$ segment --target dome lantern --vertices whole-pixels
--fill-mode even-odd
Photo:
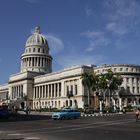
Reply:
[[[35,29],[35,33],[41,34],[39,33],[41,33],[40,30],[40,26],[36,26]]]
[[[26,42],[26,43],[25,47],[34,46],[34,45],[47,46],[48,48],[48,44],[45,36],[41,34],[40,30],[40,26],[36,26],[35,29],[34,33],[30,36],[28,38]]]

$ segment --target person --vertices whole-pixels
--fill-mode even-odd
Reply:
[[[126,113],[126,111],[124,107],[122,110],[123,113]]]
[[[27,116],[29,114],[29,110],[28,105],[24,110],[24,111],[26,114]]]
[[[136,122],[139,118],[140,114],[140,108],[138,108],[135,110],[136,120]]]

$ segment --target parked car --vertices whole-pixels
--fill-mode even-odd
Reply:
[[[84,109],[84,113],[87,114],[93,114],[94,112],[94,108],[90,108],[86,107]]]
[[[56,120],[59,119],[63,120],[64,119],[70,119],[75,118],[75,119],[80,117],[81,116],[81,112],[77,111],[79,110],[73,109],[63,109],[59,112],[54,112],[52,115],[52,119]]]
[[[8,118],[12,115],[11,114],[8,109],[0,109],[0,118]]]

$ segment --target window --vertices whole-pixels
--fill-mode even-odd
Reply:
[[[139,94],[139,87],[137,87],[137,90]]]
[[[134,78],[132,78],[132,84],[134,84]]]
[[[59,83],[59,96],[61,96],[61,83]]]
[[[54,97],[54,84],[52,84],[52,97]]]
[[[77,85],[75,85],[75,95],[77,95]]]
[[[128,72],[128,68],[126,68],[127,73]]]
[[[58,89],[57,82],[55,85],[55,95],[57,98],[57,93]]]
[[[33,48],[33,52],[35,52],[35,48]]]
[[[124,69],[120,68],[120,72],[121,71]]]
[[[73,93],[73,85],[71,85],[71,91],[70,91],[72,95]]]
[[[51,85],[49,83],[49,97],[51,97]]]
[[[129,78],[126,78],[126,82],[128,83],[129,82]]]
[[[135,87],[133,87],[133,94],[135,91]]]
[[[48,85],[46,85],[46,97],[48,97]]]
[[[29,48],[29,52],[31,52],[31,48]]]
[[[114,68],[114,72],[116,72],[116,68]]]
[[[40,48],[38,48],[38,52],[40,52]]]
[[[127,91],[130,92],[130,88],[131,87],[127,86]]]
[[[67,86],[66,89],[66,93],[68,96],[69,92],[69,86]]]

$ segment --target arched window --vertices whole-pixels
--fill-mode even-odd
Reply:
[[[72,100],[70,100],[70,106],[72,106]]]
[[[66,106],[68,106],[68,100],[66,100]]]

